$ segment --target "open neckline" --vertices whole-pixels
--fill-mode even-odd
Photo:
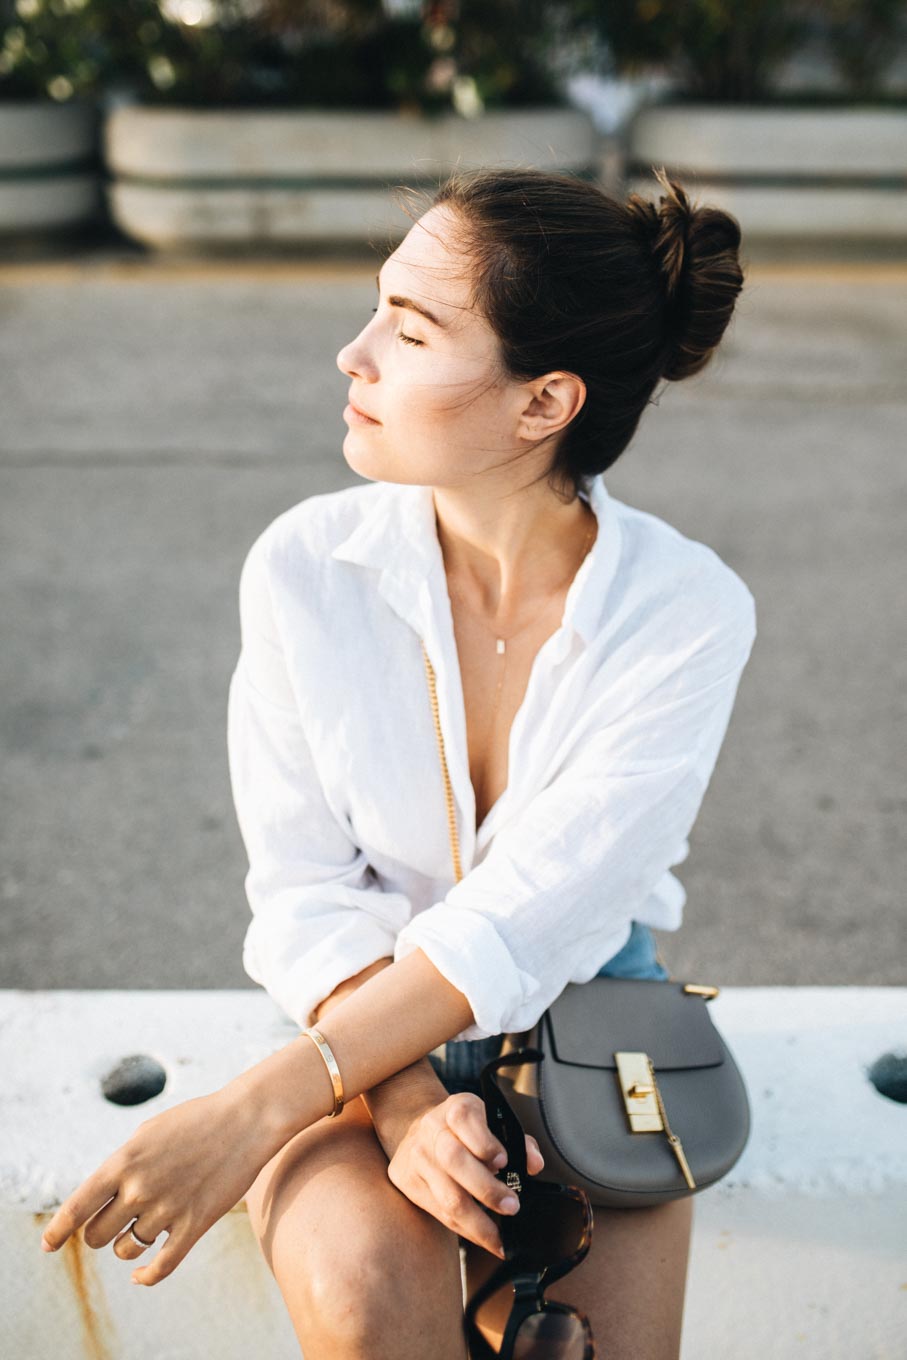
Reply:
[[[590,549],[581,562],[567,590],[558,627],[544,641],[533,658],[522,700],[513,718],[508,736],[508,779],[505,787],[477,826],[475,820],[476,798],[469,767],[469,751],[464,688],[453,618],[453,608],[433,508],[430,515],[436,555],[435,561],[442,599],[446,606],[446,617],[439,631],[439,645],[447,650],[452,674],[448,699],[451,722],[457,742],[456,760],[467,799],[471,794],[471,816],[464,819],[472,840],[469,864],[473,862],[478,848],[492,822],[498,817],[513,788],[515,740],[534,690],[535,676],[544,663],[540,658],[557,646],[564,632],[566,615],[572,598],[581,586],[580,577],[591,570],[591,561],[600,544],[602,524],[590,497],[580,492],[580,497],[596,515],[598,529]],[[468,872],[465,854],[463,873]],[[454,763],[448,753],[448,764],[452,767]]]
[[[540,664],[540,659],[562,634],[570,595],[577,587],[577,579],[589,563],[600,537],[601,524],[596,513],[597,530],[590,548],[580,563],[566,591],[559,623],[537,650],[533,658],[522,699],[513,717],[508,735],[508,773],[507,784],[487,811],[481,823],[475,826],[476,796],[469,768],[468,734],[466,720],[465,695],[453,620],[453,611],[439,542],[438,549],[441,560],[443,584],[449,611],[450,637],[455,665],[463,743],[466,755],[465,764],[466,777],[472,794],[472,818],[474,829],[474,851],[484,831],[507,798],[513,783],[514,738],[533,689],[533,681]],[[595,514],[590,498],[581,493],[580,497]]]

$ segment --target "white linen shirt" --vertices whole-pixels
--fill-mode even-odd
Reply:
[[[249,866],[245,887],[252,914],[243,945],[243,968],[301,1028],[315,1022],[314,1008],[342,982],[383,956],[399,960],[418,946],[469,1002],[475,1020],[452,1040],[476,1039],[531,1027],[569,982],[586,982],[627,943],[633,918],[661,930],[677,930],[687,895],[670,868],[687,858],[691,830],[715,765],[756,631],[755,601],[745,583],[710,547],[610,495],[599,474],[587,497],[599,521],[599,534],[568,589],[562,623],[537,652],[509,741],[508,784],[476,833],[461,677],[431,487],[375,482],[309,497],[280,514],[260,533],[245,557],[239,584],[241,651],[228,688],[228,772]],[[443,784],[420,637],[435,668],[440,718],[456,807],[463,878],[454,880]]]

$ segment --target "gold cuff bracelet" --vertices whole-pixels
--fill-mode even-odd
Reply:
[[[324,1060],[331,1079],[334,1097],[334,1108],[327,1117],[335,1117],[341,1113],[344,1103],[343,1085],[340,1070],[332,1051],[322,1033],[315,1026],[310,1026],[301,1030],[301,1034],[307,1035],[314,1040]]]

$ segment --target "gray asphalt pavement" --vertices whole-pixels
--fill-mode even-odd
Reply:
[[[241,968],[246,860],[232,810],[225,749],[226,689],[238,648],[237,585],[243,555],[258,531],[279,511],[311,494],[356,483],[341,454],[346,383],[334,355],[370,316],[377,263],[156,265],[102,258],[0,267],[0,443],[2,812],[0,820],[0,986],[32,988],[252,987]],[[678,874],[689,892],[683,928],[658,940],[675,975],[727,985],[907,983],[907,783],[907,609],[907,267],[753,264],[734,322],[712,367],[692,382],[665,387],[607,481],[610,491],[712,545],[756,595],[759,632],[715,774]]]

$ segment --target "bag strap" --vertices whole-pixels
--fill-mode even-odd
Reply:
[[[456,818],[456,807],[447,765],[439,713],[439,707],[435,679],[435,673],[423,642],[420,638],[428,683],[441,767],[444,783],[447,808],[449,835],[455,879],[458,883],[463,876],[461,867],[458,832]]]

